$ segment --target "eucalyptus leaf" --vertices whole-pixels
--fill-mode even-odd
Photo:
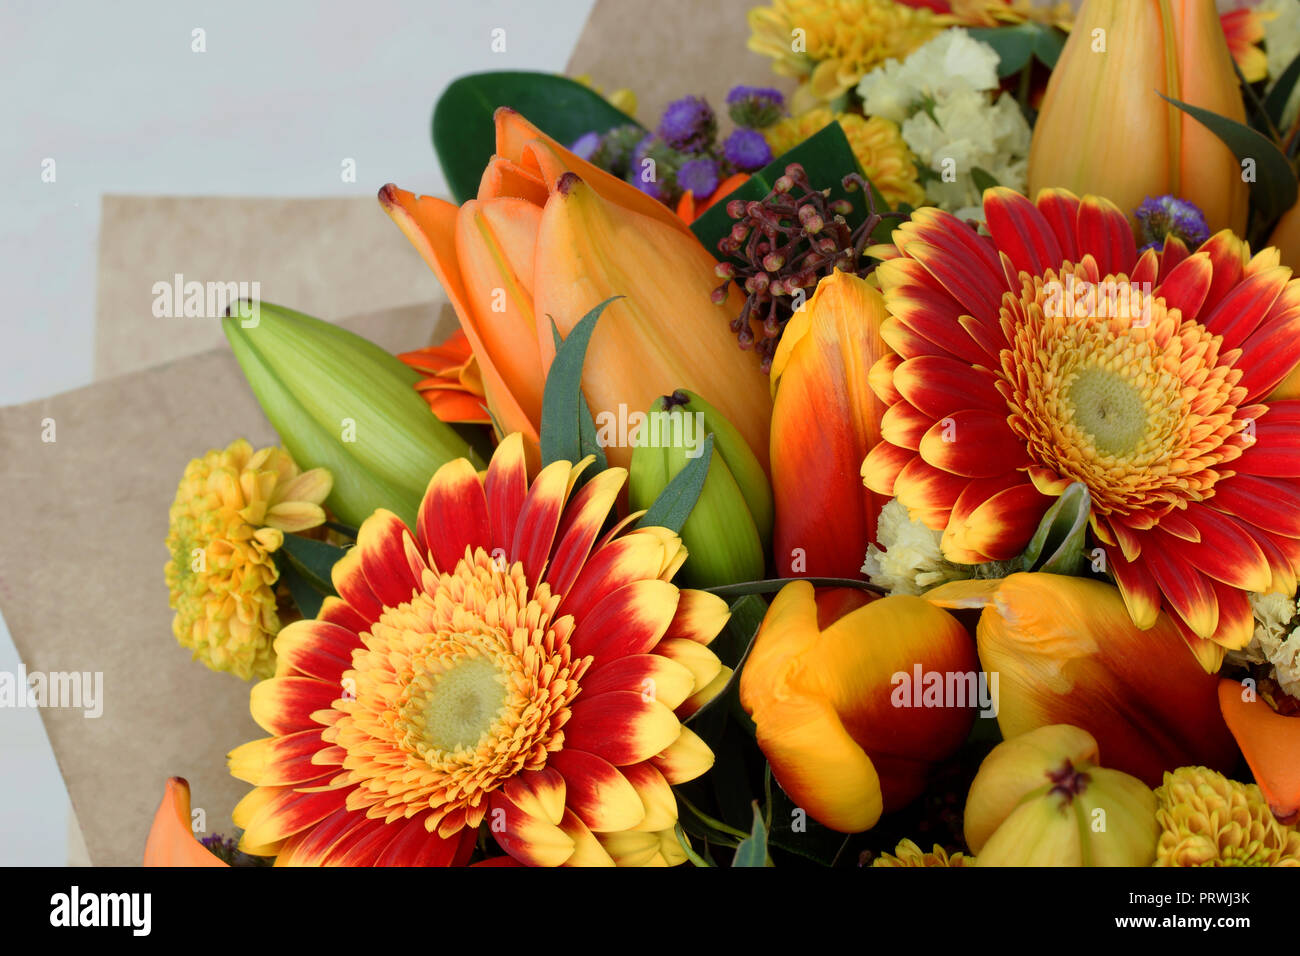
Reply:
[[[588,132],[602,133],[616,126],[637,123],[587,86],[562,76],[543,72],[495,71],[464,76],[452,82],[437,101],[432,118],[432,137],[435,150],[453,196],[459,204],[476,197],[484,169],[495,152],[495,110],[505,105],[512,108],[566,147]]]
[[[737,848],[732,864],[733,867],[765,867],[769,863],[767,847],[768,843],[768,830],[758,801],[753,801],[753,823],[750,836],[743,840]]]
[[[1261,218],[1266,221],[1274,219],[1295,205],[1297,197],[1297,182],[1296,175],[1286,157],[1270,139],[1251,127],[1215,113],[1160,94],[1163,98],[1201,123],[1227,145],[1240,162],[1251,160],[1255,167],[1255,181],[1250,184],[1252,200]]]
[[[675,532],[679,532],[694,508],[706,481],[713,452],[714,437],[711,432],[705,439],[699,457],[690,460],[669,482],[637,523],[638,527],[663,527]]]
[[[304,619],[314,619],[318,614],[326,595],[313,585],[292,561],[286,559],[279,564],[281,581],[285,583],[298,610]]]
[[[588,448],[593,448],[603,469],[604,454],[595,441],[595,426],[581,389],[583,367],[588,346],[597,321],[607,306],[620,296],[614,296],[595,306],[573,328],[562,342],[552,318],[552,331],[557,343],[557,350],[544,386],[540,440],[542,465],[558,461],[577,462],[583,458]],[[588,444],[584,442],[584,430],[588,435]]]

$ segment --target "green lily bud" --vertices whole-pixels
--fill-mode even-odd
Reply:
[[[388,508],[413,527],[421,498],[433,473],[447,461],[464,456],[481,468],[478,457],[450,427],[437,419],[412,387],[419,374],[376,345],[359,336],[324,321],[263,302],[255,307],[255,314],[233,314],[222,320],[226,336],[261,408],[300,468],[326,467],[334,477],[333,489],[325,504],[343,521],[356,527],[378,508]]]
[[[713,455],[707,476],[694,509],[680,531],[689,554],[680,574],[689,586],[709,587],[761,578],[764,574],[773,525],[773,501],[770,486],[762,466],[738,431],[718,411],[693,392],[679,390],[653,403],[638,433],[629,471],[629,506],[634,510],[647,509],[673,478],[699,453],[708,434],[714,435]]]

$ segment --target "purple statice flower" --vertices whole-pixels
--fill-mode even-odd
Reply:
[[[697,197],[702,198],[710,196],[717,188],[719,180],[718,164],[715,160],[707,158],[697,158],[686,161],[678,170],[677,181],[679,188],[684,191],[689,190]]]
[[[729,114],[734,122],[741,127],[754,129],[763,128],[776,122],[783,115],[785,106],[783,94],[777,89],[738,85],[729,92],[726,101]]]
[[[727,160],[739,170],[745,172],[752,172],[761,168],[771,162],[773,158],[770,146],[762,134],[752,129],[741,128],[732,132],[723,143],[723,152]]]
[[[1151,248],[1162,249],[1168,235],[1176,236],[1190,249],[1194,250],[1209,237],[1209,228],[1202,211],[1191,202],[1171,195],[1164,195],[1145,199],[1135,212],[1139,228],[1139,235],[1144,243],[1138,252]]]
[[[703,153],[711,148],[717,133],[717,121],[713,110],[703,98],[688,96],[671,102],[663,113],[658,130],[659,137],[671,148],[686,153]]]
[[[601,135],[594,131],[589,131],[581,136],[568,148],[582,159],[590,161],[603,142]]]

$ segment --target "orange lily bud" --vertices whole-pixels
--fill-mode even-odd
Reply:
[[[648,408],[657,398],[680,388],[698,393],[735,427],[762,463],[767,461],[771,402],[756,354],[738,349],[728,321],[741,310],[740,295],[734,287],[723,305],[713,304],[708,293],[717,283],[714,259],[694,237],[687,238],[651,219],[610,202],[577,175],[567,173],[546,205],[538,232],[535,278],[537,333],[544,368],[548,368],[556,350],[547,315],[554,318],[561,335],[565,337],[591,307],[612,296],[622,296],[606,309],[589,342],[582,387],[599,429],[602,413],[617,416],[621,405],[632,412]],[[605,448],[610,465],[629,466],[632,448],[621,445]]]
[[[226,863],[218,858],[195,839],[191,826],[190,792],[187,781],[180,777],[171,777],[166,784],[163,798],[156,813],[145,848],[143,866],[150,867],[228,867]]]
[[[880,424],[885,408],[869,384],[869,371],[889,350],[880,336],[880,326],[888,316],[881,293],[866,281],[846,272],[837,271],[822,280],[802,310],[792,315],[772,360],[771,385],[774,395],[771,435],[771,470],[776,511],[775,552],[777,567],[782,574],[847,577],[858,577],[869,543],[874,542],[877,518],[886,500],[865,488],[858,474],[862,461],[880,439]]]
[[[1236,748],[1219,712],[1215,675],[1206,673],[1188,648],[1175,623],[1163,612],[1149,630],[1135,627],[1116,588],[1090,579],[1043,573],[1018,573],[997,581],[957,581],[926,592],[925,599],[948,608],[983,607],[977,631],[979,658],[986,671],[999,673],[1001,697],[998,722],[1007,739],[1050,724],[1072,724],[1094,735],[1108,766],[1140,778],[1150,786],[1160,785],[1164,771],[1193,763],[1226,770],[1236,761]]]
[[[1246,224],[1248,189],[1233,153],[1198,121],[1161,99],[1157,92],[1245,123],[1245,113],[1231,57],[1213,0],[1085,0],[1052,75],[1033,135],[1028,172],[1030,195],[1049,187],[1064,187],[1077,193],[1103,195],[1129,214],[1146,198],[1170,193],[1191,201],[1203,211],[1212,233],[1227,227],[1241,235]]]
[[[551,317],[563,336],[592,308],[610,296],[625,296],[608,308],[591,341],[582,385],[593,414],[626,415],[644,410],[658,397],[683,387],[700,393],[737,427],[759,459],[766,464],[770,402],[756,356],[737,349],[728,323],[741,310],[738,290],[721,306],[709,299],[718,282],[713,258],[672,210],[630,185],[575,155],[508,108],[496,111],[497,152],[483,174],[478,197],[459,208],[440,199],[417,196],[389,184],[380,191],[380,203],[433,269],[454,307],[479,367],[487,406],[504,434],[521,432],[532,467],[536,467],[544,380],[555,352]],[[607,450],[610,463],[627,467],[632,448],[622,445]]]
[[[768,611],[743,670],[740,685],[741,703],[756,723],[757,740],[780,784],[793,801],[822,824],[845,833],[872,828],[883,812],[903,806],[922,792],[930,765],[951,755],[965,739],[974,719],[973,701],[951,701],[930,693],[937,673],[940,687],[954,684],[950,676],[975,676],[978,666],[970,637],[953,617],[918,598],[895,596],[872,601],[821,627],[818,620],[818,604],[811,583],[794,581],[779,592]],[[926,693],[914,682],[917,670],[923,677]]]
[[[1222,713],[1275,817],[1286,826],[1300,822],[1300,717],[1280,715],[1253,691],[1248,693],[1242,683],[1224,678],[1218,684],[1218,698]]]
[[[426,400],[436,417],[445,422],[489,424],[484,405],[485,400],[481,375],[468,340],[463,331],[458,328],[441,343],[400,354],[396,356],[407,365],[426,376],[414,386]]]

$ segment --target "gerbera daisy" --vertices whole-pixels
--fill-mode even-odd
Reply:
[[[288,626],[277,640],[277,675],[253,688],[252,717],[273,736],[244,745],[229,755],[232,774],[257,786],[234,810],[245,852],[277,856],[277,864],[442,865],[465,862],[482,825],[500,847],[521,862],[539,865],[679,863],[685,857],[672,835],[678,814],[671,785],[697,777],[713,763],[710,749],[678,720],[719,688],[727,673],[707,646],[728,618],[725,602],[707,593],[677,589],[669,581],[687,556],[677,535],[659,527],[629,529],[631,517],[601,534],[627,472],[609,468],[573,491],[586,463],[552,462],[528,486],[522,438],[514,433],[501,443],[483,477],[463,458],[439,468],[428,486],[414,532],[383,509],[362,523],[356,545],[332,570],[339,599],[327,599],[317,619]]]
[[[1035,203],[1005,188],[985,193],[988,239],[942,211],[922,208],[893,235],[898,257],[880,264],[878,275],[891,316],[881,334],[894,351],[873,370],[872,381],[888,408],[882,422],[883,441],[863,461],[863,480],[874,492],[896,496],[913,518],[941,531],[944,556],[960,564],[1009,559],[1021,552],[1047,507],[1072,482],[1083,482],[1092,494],[1091,532],[1136,624],[1149,628],[1163,608],[1171,613],[1206,669],[1218,669],[1224,649],[1245,647],[1254,632],[1248,592],[1294,592],[1300,563],[1300,401],[1269,399],[1274,388],[1300,361],[1300,287],[1270,248],[1251,257],[1247,244],[1224,230],[1191,252],[1172,236],[1161,251],[1137,253],[1130,224],[1107,200],[1045,189]]]

